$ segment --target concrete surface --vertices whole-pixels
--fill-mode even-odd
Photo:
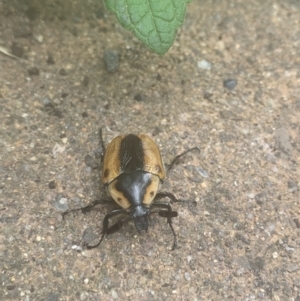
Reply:
[[[151,53],[129,33],[118,25],[114,16],[106,11],[101,1],[1,0],[0,5],[0,45],[23,59],[14,59],[0,53],[0,210],[1,300],[165,300],[300,300],[300,256],[299,181],[300,167],[300,2],[295,0],[268,1],[248,0],[193,1],[188,7],[186,20],[171,50],[163,58]],[[152,215],[149,232],[138,234],[131,221],[118,232],[106,238],[98,248],[89,250],[79,244],[85,229],[97,236],[101,230],[103,217],[114,205],[105,203],[84,214],[80,211],[62,218],[60,212],[67,209],[78,208],[105,197],[106,193],[99,179],[101,147],[97,131],[103,127],[105,143],[120,133],[146,133],[152,136],[160,147],[165,162],[169,162],[178,153],[192,146],[200,146],[201,154],[188,154],[170,174],[161,191],[171,191],[184,202],[172,205],[180,214],[174,221],[179,247],[171,252],[172,234],[164,219]]]

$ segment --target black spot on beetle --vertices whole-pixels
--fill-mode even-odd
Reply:
[[[104,178],[108,177],[110,172],[109,169],[106,169],[104,172]]]
[[[154,191],[151,191],[150,194],[151,197],[155,196],[154,195]]]

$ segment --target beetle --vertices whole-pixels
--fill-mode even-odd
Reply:
[[[135,226],[138,231],[148,230],[148,218],[150,214],[157,213],[162,217],[166,218],[173,234],[174,240],[172,250],[176,249],[177,243],[177,238],[172,223],[172,218],[179,216],[177,211],[173,211],[171,205],[168,203],[157,202],[157,200],[167,197],[173,202],[178,202],[177,198],[171,193],[167,192],[158,192],[160,184],[165,180],[166,174],[182,156],[195,149],[199,150],[198,146],[191,148],[176,156],[168,166],[164,166],[159,149],[154,140],[147,135],[143,134],[138,135],[134,134],[119,135],[110,142],[105,150],[102,134],[102,129],[100,129],[100,137],[104,156],[102,156],[103,165],[101,179],[111,197],[119,207],[110,211],[103,219],[103,226],[101,240],[93,247],[97,247],[102,241],[105,235],[114,233],[121,228],[126,220],[133,219]],[[109,219],[122,214],[124,216],[111,226],[109,226]],[[94,203],[78,210],[90,208],[96,204]],[[67,210],[64,214],[71,212]]]

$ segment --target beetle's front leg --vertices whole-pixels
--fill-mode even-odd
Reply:
[[[171,203],[175,202],[179,202],[181,201],[177,199],[172,193],[168,192],[158,192],[155,197],[155,200],[157,200],[167,197],[171,200]]]
[[[90,211],[97,205],[102,203],[111,202],[111,200],[94,200],[93,202],[88,205],[84,207],[72,209],[66,211],[62,213],[61,214],[64,220],[65,215],[66,215],[72,212],[81,211],[84,213],[86,213]]]
[[[172,217],[177,217],[178,215],[178,213],[177,212],[172,210],[172,208],[169,203],[153,203],[152,206],[152,208],[163,208],[168,210],[169,211],[162,210],[158,211],[159,215],[159,216],[168,218],[167,219],[167,222],[169,225],[173,234],[174,240],[173,247],[172,245],[172,250],[174,250],[177,246],[177,237],[174,229],[172,223]]]
[[[88,247],[89,249],[93,248],[98,247],[104,238],[105,234],[109,234],[114,232],[121,228],[122,224],[123,223],[118,223],[118,222],[111,227],[112,229],[109,228],[109,219],[120,214],[124,213],[124,209],[115,209],[111,211],[104,217],[103,222],[103,228],[101,233],[102,235],[100,241],[94,246]],[[118,228],[116,229],[112,228],[114,227]]]

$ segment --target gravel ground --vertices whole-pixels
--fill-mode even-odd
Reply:
[[[289,300],[300,301],[300,230],[299,183],[300,167],[300,4],[298,0],[267,1],[249,0],[193,1],[188,7],[186,19],[171,50],[163,58],[151,53],[128,32],[122,29],[100,1],[0,0],[0,44],[21,59],[15,59],[0,53],[0,228],[1,300],[140,300]],[[161,190],[172,192],[184,202],[171,205],[180,214],[173,222],[178,238],[178,248],[171,252],[172,234],[164,219],[152,215],[149,232],[139,234],[131,221],[118,232],[107,237],[98,248],[87,250],[81,241],[100,237],[103,216],[113,207],[113,203],[102,203],[89,212],[74,212],[62,219],[61,211],[78,208],[107,196],[99,176],[101,170],[99,128],[103,128],[105,144],[120,133],[148,133],[159,144],[165,163],[170,162],[175,155],[192,146],[199,146],[201,153],[189,153],[169,175]]]

